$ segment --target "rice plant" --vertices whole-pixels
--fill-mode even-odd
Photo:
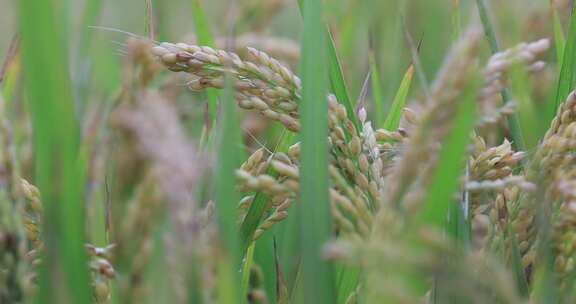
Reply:
[[[0,2],[0,14],[9,24],[0,36],[0,53],[4,58],[0,72],[0,303],[571,303],[575,303],[576,264],[576,92],[574,72],[576,33],[576,4],[572,1],[505,1],[325,0],[105,1],[21,0],[12,4]]]

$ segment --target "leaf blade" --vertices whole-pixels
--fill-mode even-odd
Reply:
[[[414,73],[414,66],[412,63],[407,70],[401,82],[391,107],[390,111],[387,116],[385,121],[383,127],[388,130],[394,130],[398,128],[401,117],[402,111],[406,103],[408,94],[410,89]]]

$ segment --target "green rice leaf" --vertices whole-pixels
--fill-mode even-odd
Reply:
[[[331,263],[323,259],[321,254],[324,243],[331,237],[331,222],[328,189],[327,129],[328,123],[328,111],[326,99],[326,77],[325,72],[327,65],[326,35],[323,20],[321,0],[307,0],[303,2],[304,28],[301,65],[302,76],[301,135],[300,200],[297,206],[300,223],[300,230],[302,261],[302,286],[305,303],[334,303],[335,299],[333,271]]]
[[[361,272],[359,268],[343,265],[338,264],[336,267],[337,277],[338,282],[337,289],[337,297],[338,303],[346,303],[351,294],[355,291],[358,285],[360,278]]]
[[[324,34],[328,36],[327,44],[328,58],[328,66],[330,83],[334,94],[337,98],[339,102],[343,104],[346,108],[348,116],[358,128],[359,124],[355,114],[353,105],[351,100],[349,97],[346,85],[341,66],[336,49],[334,40],[332,35],[329,30],[326,30],[326,34]]]
[[[575,81],[576,57],[576,3],[572,3],[572,7],[568,37],[563,52],[563,57],[558,80],[554,109],[557,109],[560,104],[565,100],[572,89]]]
[[[213,35],[210,29],[210,26],[207,20],[205,12],[203,8],[202,0],[191,0],[193,20],[198,41],[199,44],[214,47],[214,40]]]
[[[447,226],[447,233],[451,236],[453,241],[455,245],[455,249],[460,250],[466,251],[470,248],[470,244],[471,238],[470,231],[467,224],[463,208],[458,204],[452,204],[450,207]]]
[[[384,129],[391,130],[395,130],[398,128],[402,113],[402,111],[406,103],[408,94],[410,89],[414,73],[414,66],[412,63],[407,70],[401,82],[393,102],[391,108],[383,125]]]
[[[354,106],[349,96],[347,89],[340,62],[333,37],[327,26],[324,34],[327,38],[324,39],[326,44],[328,59],[328,64],[329,76],[331,88],[338,101],[343,104],[346,108],[349,119],[350,118],[357,128],[359,128],[359,123],[354,110]],[[304,15],[305,9],[305,5],[303,5],[304,0],[298,0],[301,13]]]
[[[250,277],[250,270],[253,265],[253,259],[254,255],[255,243],[252,243],[248,248],[245,255],[244,261],[242,264],[242,277],[241,294],[246,294],[248,290]]]
[[[237,216],[237,203],[240,199],[240,195],[236,190],[235,170],[241,165],[240,153],[229,153],[240,147],[242,142],[239,130],[239,118],[237,114],[233,88],[229,82],[223,91],[222,98],[221,117],[219,124],[218,160],[215,177],[216,208],[220,235],[223,242],[224,250],[225,254],[220,265],[223,277],[217,282],[223,284],[219,300],[220,303],[235,303],[240,296],[237,282],[240,282],[240,277],[237,270],[241,263],[242,254],[238,229],[236,222]]]
[[[194,26],[197,39],[199,45],[214,47],[214,38],[211,30],[210,25],[207,21],[206,15],[203,7],[202,0],[191,0],[192,13]],[[209,116],[212,120],[215,118],[218,101],[218,92],[213,89],[208,89],[206,93],[208,100],[208,112]]]
[[[562,65],[563,58],[563,54],[566,43],[566,39],[563,31],[561,22],[558,13],[556,9],[552,8],[553,23],[554,35],[556,54],[557,58],[557,62],[559,70]]]
[[[40,272],[39,287],[36,299],[38,303],[90,303],[91,293],[88,283],[87,261],[84,246],[84,213],[83,194],[84,184],[83,165],[79,161],[79,128],[74,113],[74,104],[68,68],[68,40],[66,28],[68,17],[62,13],[68,11],[63,1],[49,0],[43,1],[23,0],[18,2],[20,26],[22,37],[22,55],[26,96],[31,112],[34,137],[35,182],[41,191],[44,209],[43,235],[45,242],[45,252]]]

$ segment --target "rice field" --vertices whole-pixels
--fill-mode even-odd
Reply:
[[[125,0],[0,0],[0,199],[0,303],[339,303],[576,303],[576,2],[567,0]]]

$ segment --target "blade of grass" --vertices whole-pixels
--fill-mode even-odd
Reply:
[[[241,165],[240,153],[234,153],[242,143],[239,131],[239,119],[237,115],[233,89],[229,82],[222,93],[222,101],[218,147],[218,159],[215,178],[216,208],[220,234],[225,254],[219,267],[223,272],[219,278],[220,303],[236,303],[240,296],[237,282],[241,282],[238,270],[241,264],[242,254],[240,248],[240,240],[236,222],[237,214],[237,203],[240,198],[239,194],[236,190],[235,170]]]
[[[564,49],[566,44],[566,39],[563,31],[561,22],[557,10],[552,6],[553,23],[554,35],[555,46],[557,59],[557,64],[560,71],[562,65]]]
[[[360,128],[359,123],[354,111],[354,107],[348,93],[337,51],[335,45],[334,39],[327,25],[323,35],[327,37],[322,39],[325,40],[328,58],[328,66],[330,85],[333,92],[339,102],[343,104],[346,108],[348,116],[357,128]],[[302,15],[305,16],[306,5],[304,5],[304,0],[298,0],[299,7]]]
[[[477,7],[482,23],[484,30],[485,35],[489,43],[490,49],[493,54],[498,52],[500,48],[496,36],[495,32],[492,25],[492,21],[490,19],[486,5],[484,0],[476,0]]]
[[[287,288],[289,289],[291,299],[294,295],[295,286],[298,284],[297,279],[300,272],[301,253],[299,249],[300,240],[299,223],[299,219],[295,211],[294,216],[288,216],[286,220],[280,223],[277,230],[280,262],[285,271]]]
[[[463,208],[460,204],[452,204],[450,208],[447,225],[447,233],[451,236],[455,246],[457,250],[468,250],[470,247],[470,235]]]
[[[490,19],[489,13],[484,0],[476,0],[477,7],[482,23],[484,30],[485,35],[489,44],[490,48],[492,54],[498,53],[500,49],[492,23]],[[514,141],[513,144],[517,150],[525,150],[524,140],[522,135],[519,121],[517,115],[508,115],[508,126],[510,130],[512,137]],[[507,90],[503,90],[501,94],[502,96],[502,100],[504,104],[510,102],[511,98],[510,94]]]
[[[68,16],[61,14],[66,11],[61,1],[51,0],[41,1],[23,0],[19,2],[20,26],[22,33],[22,56],[24,68],[26,96],[30,106],[34,134],[35,180],[41,192],[44,205],[43,235],[45,242],[45,253],[40,273],[39,290],[36,299],[38,303],[90,303],[91,294],[88,283],[87,261],[84,249],[84,216],[82,200],[84,181],[78,155],[79,129],[74,116],[74,105],[68,72],[67,51],[67,36],[64,28],[67,24]]]
[[[254,253],[254,259],[262,271],[264,277],[269,279],[263,281],[261,287],[266,293],[269,299],[273,299],[277,296],[276,283],[272,278],[276,277],[274,245],[275,235],[278,230],[278,225],[274,225],[271,229],[262,235],[255,243],[256,245]]]
[[[241,290],[242,294],[246,294],[248,290],[250,278],[250,270],[253,265],[254,259],[253,260],[255,244],[254,242],[248,247],[242,267],[242,275]]]
[[[326,97],[326,76],[325,72],[327,68],[326,55],[326,41],[329,37],[325,32],[322,13],[322,4],[320,0],[306,0],[303,4],[304,26],[303,30],[301,67],[302,73],[302,98],[301,121],[302,125],[301,138],[301,183],[300,202],[297,206],[300,223],[300,231],[302,259],[302,285],[305,303],[334,303],[334,284],[332,264],[321,257],[323,244],[330,239],[331,221],[329,207],[328,184],[328,162],[327,158],[328,112]]]
[[[330,31],[326,29],[326,35],[329,37],[327,46],[328,52],[328,62],[329,78],[331,87],[333,92],[337,98],[340,103],[344,104],[347,110],[348,117],[350,117],[353,122],[357,127],[359,126],[358,121],[355,114],[353,105],[348,93],[341,66],[336,49],[334,39]]]
[[[201,0],[191,0],[192,13],[194,26],[198,44],[206,46],[214,47],[214,38],[212,32],[211,32],[209,23],[207,21],[205,12]],[[218,101],[218,92],[214,89],[208,89],[206,93],[208,100],[208,107],[209,123],[214,119],[216,114]],[[205,129],[210,129],[210,125],[207,125]]]
[[[388,114],[382,128],[389,130],[395,130],[398,128],[402,113],[402,111],[406,103],[408,94],[410,89],[413,77],[414,71],[414,66],[412,63],[408,68],[401,82]]]
[[[214,46],[214,40],[213,35],[210,29],[209,23],[207,21],[206,17],[201,0],[191,0],[192,12],[194,25],[197,38],[200,45]]]
[[[575,72],[576,66],[576,2],[572,4],[572,7],[568,35],[563,52],[563,58],[557,85],[557,89],[555,99],[555,104],[554,109],[557,109],[560,104],[565,100],[572,89],[576,76]]]
[[[336,269],[338,282],[337,289],[337,303],[346,303],[351,293],[355,291],[360,279],[360,275],[361,273],[359,268],[352,267],[345,265],[336,265]]]
[[[259,192],[255,194],[255,197],[253,202],[249,209],[247,214],[240,228],[241,240],[241,249],[243,253],[251,246],[253,235],[259,224],[266,209],[266,205],[267,201],[265,195]]]
[[[243,145],[239,116],[237,112],[233,79],[231,75],[225,75],[225,86],[222,94],[221,107],[219,121],[220,129],[218,148],[218,169],[216,185],[217,210],[220,236],[224,243],[224,255],[220,262],[218,286],[219,294],[219,303],[246,303],[246,293],[242,294],[242,280],[239,270],[243,270],[242,260],[244,253],[241,249],[240,236],[237,223],[237,203],[241,197],[236,189],[235,171],[240,165],[244,156],[243,151],[233,152]],[[229,0],[228,4],[227,19],[227,38],[226,47],[229,51],[233,45],[236,8],[236,0]],[[250,261],[246,261],[248,272],[252,261],[250,256]],[[209,33],[206,24],[204,30]]]

